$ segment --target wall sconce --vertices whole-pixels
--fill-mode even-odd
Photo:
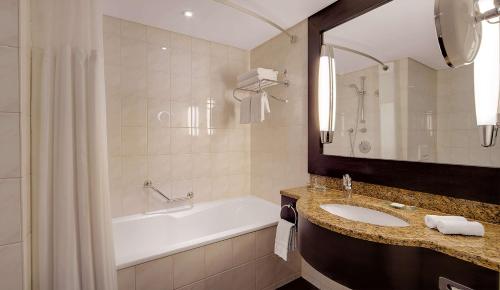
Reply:
[[[498,110],[500,91],[500,28],[498,23],[481,22],[482,28],[482,32],[481,45],[474,61],[474,87],[476,114],[477,124],[481,133],[481,145],[484,147],[490,147],[495,145],[498,132]],[[490,0],[489,1],[479,0],[478,4],[480,13],[484,13],[495,8],[495,4]],[[500,1],[496,4],[500,6]]]
[[[321,143],[324,144],[332,143],[335,129],[336,111],[336,81],[335,62],[333,52],[333,46],[323,44],[321,48],[318,81],[318,109]]]
[[[443,56],[448,66],[454,68],[474,63],[474,87],[477,124],[482,135],[481,146],[490,147],[495,145],[499,127],[498,122],[498,111],[500,91],[500,32],[499,28],[500,0],[435,0],[435,22],[439,45]]]

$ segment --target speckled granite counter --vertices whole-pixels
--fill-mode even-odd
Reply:
[[[352,199],[348,200],[344,197],[344,193],[337,190],[316,191],[305,187],[283,190],[280,194],[297,199],[297,207],[299,214],[318,226],[352,237],[370,241],[388,244],[428,248],[493,270],[500,271],[500,225],[483,222],[486,233],[484,237],[471,237],[444,235],[435,230],[427,228],[424,223],[424,215],[429,214],[443,214],[439,212],[420,208],[412,210],[402,209],[395,209],[389,206],[389,201],[361,195],[353,194]],[[385,212],[400,218],[408,222],[411,226],[405,227],[385,227],[347,220],[329,213],[320,208],[320,205],[327,203],[346,203],[374,209]]]

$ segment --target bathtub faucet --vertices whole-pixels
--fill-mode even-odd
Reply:
[[[160,195],[168,202],[173,202],[184,201],[192,199],[194,197],[194,193],[192,192],[188,192],[185,197],[175,198],[172,199],[165,195],[164,193],[154,186],[153,185],[151,180],[146,180],[144,183],[144,188],[151,189]]]

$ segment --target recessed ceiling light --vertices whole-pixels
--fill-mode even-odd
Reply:
[[[162,50],[167,50],[167,47],[161,47]]]
[[[194,17],[193,16],[193,12],[189,10],[187,10],[183,12],[183,15],[188,18]]]

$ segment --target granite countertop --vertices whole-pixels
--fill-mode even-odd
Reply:
[[[389,201],[357,194],[353,194],[351,199],[347,200],[343,192],[330,189],[323,191],[314,190],[307,187],[303,187],[286,190],[282,190],[281,194],[298,200],[297,209],[300,215],[317,225],[344,235],[365,240],[387,244],[428,248],[493,270],[500,271],[500,224],[481,222],[485,228],[485,237],[470,237],[455,235],[444,235],[435,230],[427,228],[424,223],[424,215],[429,214],[442,214],[442,213],[422,208],[408,209],[396,209],[389,206]],[[400,218],[409,223],[409,227],[386,227],[348,220],[331,214],[319,207],[326,203],[337,203],[357,205],[385,212]]]

